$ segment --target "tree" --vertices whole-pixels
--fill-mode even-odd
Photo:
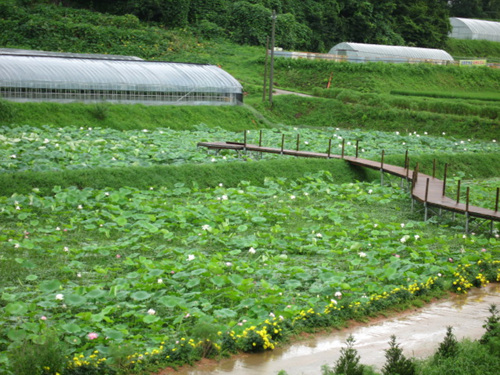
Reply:
[[[382,374],[387,375],[414,375],[416,372],[416,368],[415,364],[411,360],[406,358],[402,353],[402,349],[400,347],[396,342],[396,337],[392,335],[389,342],[390,347],[385,352],[386,362],[382,369]]]
[[[393,14],[394,21],[405,44],[409,46],[414,46],[432,48],[444,48],[448,35],[451,30],[446,0],[414,0],[410,3],[405,0],[399,0]]]
[[[334,370],[334,374],[353,375],[362,375],[364,366],[359,363],[360,357],[358,354],[357,350],[353,348],[354,342],[355,342],[354,337],[351,335],[347,338],[346,343],[347,347],[340,350],[340,356],[335,365]]]
[[[452,17],[473,18],[482,18],[484,14],[483,11],[483,0],[450,0],[448,2],[450,9],[450,14]]]

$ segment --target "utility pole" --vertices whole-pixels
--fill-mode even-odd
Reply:
[[[273,10],[272,15],[272,23],[271,44],[271,53],[270,74],[269,95],[269,101],[272,106],[273,87],[274,69],[274,60],[275,38],[275,32],[276,14],[275,10]]]
[[[269,36],[267,36],[266,41],[266,48],[265,67],[264,77],[263,90],[263,94],[262,101],[265,102],[267,85],[267,71],[269,52]]]

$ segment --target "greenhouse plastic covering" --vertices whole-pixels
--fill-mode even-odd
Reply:
[[[450,18],[450,22],[452,26],[452,31],[449,36],[456,39],[485,40],[500,42],[500,22],[487,21],[474,19],[458,18]]]
[[[453,57],[446,52],[447,51],[436,49],[400,46],[381,45],[343,42],[336,45],[329,51],[329,54],[348,56],[349,61],[356,61],[360,62],[367,61],[381,61],[404,62],[410,62],[410,59],[419,60],[430,60],[453,61]]]
[[[33,56],[60,57],[86,58],[93,59],[116,60],[131,60],[142,61],[142,59],[138,57],[134,56],[112,55],[100,54],[87,54],[79,53],[57,52],[46,51],[32,50],[19,49],[9,48],[0,48],[0,55],[10,55]]]
[[[212,100],[232,104],[241,99],[242,87],[236,79],[217,66],[197,64],[141,61],[90,59],[36,56],[4,55],[0,54],[0,93],[5,99],[21,100],[24,92],[30,99],[42,101],[45,92],[46,99],[60,101],[71,100],[73,95],[77,100],[88,101],[108,100],[133,102],[156,101],[150,104],[162,104],[161,102],[176,102],[180,104],[207,104]],[[123,98],[125,92],[128,96]]]

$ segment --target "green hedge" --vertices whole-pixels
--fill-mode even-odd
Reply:
[[[343,160],[333,159],[305,159],[290,157],[281,159],[211,164],[189,164],[177,166],[134,167],[124,168],[72,170],[59,172],[37,172],[5,173],[0,175],[0,194],[6,197],[16,193],[26,194],[37,188],[44,194],[51,194],[54,186],[68,187],[69,186],[116,189],[125,186],[147,189],[156,186],[174,187],[178,183],[188,186],[213,187],[221,183],[227,186],[236,186],[243,180],[255,185],[262,185],[267,177],[275,177],[298,178],[309,172],[329,170],[337,183],[372,180],[378,178],[378,172],[364,168],[351,166]],[[450,155],[436,154],[430,155],[410,156],[412,169],[418,161],[423,173],[432,174],[433,159],[438,159],[436,176],[440,177],[444,168],[444,163],[449,163],[449,177],[458,172],[464,172],[467,178],[499,177],[500,154],[456,154]],[[386,163],[404,166],[404,155],[386,156]]]

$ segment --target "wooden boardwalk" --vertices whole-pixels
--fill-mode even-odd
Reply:
[[[468,225],[468,218],[473,217],[500,222],[500,212],[498,209],[498,190],[497,195],[496,210],[493,210],[470,205],[466,202],[461,203],[443,194],[445,182],[431,176],[403,167],[387,164],[382,161],[378,162],[362,158],[324,153],[319,153],[279,148],[272,148],[249,144],[234,142],[200,142],[197,146],[215,150],[228,149],[239,151],[249,151],[265,153],[270,153],[302,157],[343,159],[354,165],[370,168],[402,178],[409,180],[412,184],[411,194],[414,199],[424,204],[427,217],[427,207],[430,206],[466,215],[467,219],[466,232]]]

